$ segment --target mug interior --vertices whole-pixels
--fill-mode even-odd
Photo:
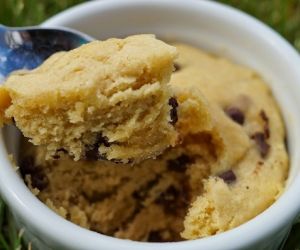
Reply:
[[[188,43],[252,68],[260,74],[270,86],[281,110],[286,126],[290,159],[290,172],[286,192],[268,209],[259,216],[237,228],[221,234],[204,239],[179,243],[165,244],[156,244],[162,249],[176,249],[196,249],[200,246],[204,249],[224,249],[241,248],[246,245],[250,245],[286,225],[291,223],[300,208],[300,204],[292,205],[290,200],[296,197],[295,189],[300,187],[300,182],[298,174],[300,166],[299,153],[296,149],[300,147],[300,136],[299,132],[300,120],[297,109],[300,105],[300,93],[299,88],[300,72],[297,68],[300,64],[299,56],[286,42],[271,30],[262,25],[252,18],[231,9],[218,4],[204,1],[163,1],[155,0],[150,2],[142,1],[104,1],[91,2],[62,13],[44,23],[43,26],[65,26],[79,30],[98,39],[106,39],[112,37],[124,37],[132,34],[147,33],[152,33],[163,39]],[[97,235],[80,228],[75,230],[75,225],[72,225],[74,229],[73,236],[81,234],[82,239],[89,244],[88,237],[95,244],[101,245],[109,237]],[[18,144],[18,137],[14,130],[4,130],[3,134],[7,138],[5,144],[8,150],[17,156]],[[8,188],[18,199],[22,199],[20,191],[13,187],[15,181],[22,182],[15,178],[12,182],[7,181]],[[57,240],[58,236],[53,232],[46,232],[42,233],[53,240]],[[147,248],[154,244],[136,242],[137,246]],[[122,249],[132,246],[128,241],[113,239],[126,245]],[[236,238],[245,236],[251,232],[243,242],[236,242]],[[74,238],[73,244],[69,246],[80,246],[79,239]],[[12,198],[5,197],[11,206],[16,206]],[[0,171],[8,171],[8,163],[0,167]],[[285,208],[286,212],[280,219],[274,220]],[[60,225],[65,225],[61,228],[67,229],[66,223],[64,220]],[[5,151],[1,151],[0,158],[4,158]],[[38,207],[39,211],[45,211],[45,207]],[[216,242],[223,243],[216,247]],[[18,184],[19,189],[25,187]],[[26,205],[30,208],[30,202]],[[38,217],[32,217],[34,221]],[[97,236],[102,240],[96,240]]]

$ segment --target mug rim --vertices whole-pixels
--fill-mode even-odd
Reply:
[[[147,243],[120,239],[96,233],[78,226],[64,219],[52,211],[34,196],[14,171],[11,167],[11,163],[6,151],[2,133],[0,136],[0,159],[2,159],[0,170],[5,168],[4,175],[0,174],[0,191],[5,200],[14,212],[21,216],[24,220],[33,225],[34,229],[41,233],[51,241],[60,242],[65,246],[91,249],[96,246],[104,246],[108,249],[133,249],[133,247],[139,248],[150,249],[154,247],[161,249],[189,249],[196,249],[200,247],[204,249],[209,249],[242,248],[264,238],[272,232],[280,229],[289,221],[296,217],[300,210],[300,202],[291,202],[297,200],[297,192],[300,188],[300,174],[298,173],[291,184],[275,202],[268,208],[252,219],[235,228],[222,233],[204,238],[179,242],[161,243]],[[221,13],[228,18],[234,19],[239,19],[241,23],[245,23],[260,32],[264,32],[272,41],[275,47],[280,51],[284,51],[290,58],[294,65],[296,64],[300,65],[300,57],[294,48],[284,39],[269,27],[250,16],[240,11],[233,8],[216,2],[206,1],[188,0],[184,1],[178,0],[153,0],[149,2],[138,0],[117,0],[113,1],[104,0],[87,2],[71,8],[58,14],[44,22],[42,26],[46,27],[51,26],[58,26],[59,23],[95,8],[99,9],[104,5],[111,8],[121,8],[125,5],[145,5],[176,5],[178,9],[188,8],[187,5],[193,5],[193,8],[201,8],[207,11],[213,11]],[[300,163],[298,156],[293,164]],[[286,204],[290,204],[288,210],[286,210]],[[223,244],[217,246],[218,242]]]

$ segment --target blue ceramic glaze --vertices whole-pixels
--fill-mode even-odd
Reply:
[[[23,69],[32,69],[40,65],[43,61],[56,52],[61,51],[68,51],[92,40],[92,38],[78,32],[67,29],[49,29],[36,27],[20,28],[9,28],[0,24],[0,82],[13,71]]]

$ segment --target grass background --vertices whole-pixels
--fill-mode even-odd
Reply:
[[[275,29],[281,34],[300,52],[300,0],[220,0],[218,1],[238,8],[256,17]],[[16,26],[35,25],[40,23],[44,20],[58,12],[74,5],[84,2],[84,0],[0,0],[0,23],[11,26]],[[22,244],[22,232],[16,230],[13,225],[9,212],[4,203],[0,199],[0,250],[26,249],[31,247]],[[293,228],[289,237],[283,249],[286,250],[300,250],[300,224],[296,224]]]

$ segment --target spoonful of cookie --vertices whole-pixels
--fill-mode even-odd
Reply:
[[[86,35],[76,31],[67,29],[20,28],[9,28],[0,26],[0,74],[5,81],[0,88],[0,124],[14,123],[28,140],[36,145],[44,146],[47,151],[46,157],[56,159],[66,154],[70,155],[76,160],[82,159],[97,160],[104,159],[122,163],[137,162],[160,155],[166,148],[177,145],[178,135],[176,125],[178,104],[168,83],[174,67],[174,61],[177,55],[176,48],[156,39],[154,35],[136,35],[121,39],[112,38],[105,41],[97,41]]]

